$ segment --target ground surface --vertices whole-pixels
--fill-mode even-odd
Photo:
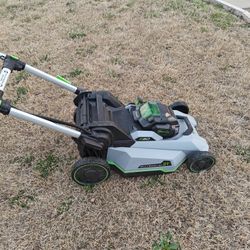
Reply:
[[[249,249],[249,146],[250,30],[242,21],[213,6],[204,4],[199,0],[179,1],[72,1],[68,0],[54,1],[6,1],[0,0],[0,51],[17,55],[25,61],[53,74],[63,74],[79,86],[91,89],[106,89],[111,91],[125,103],[135,99],[139,95],[147,99],[157,99],[166,104],[176,100],[188,101],[192,113],[199,121],[199,131],[208,141],[217,159],[217,166],[208,173],[192,174],[184,166],[177,173],[156,178],[135,178],[125,179],[114,173],[108,181],[92,189],[82,188],[73,183],[70,177],[70,166],[78,157],[77,149],[71,139],[36,126],[1,116],[0,137],[1,148],[0,157],[0,249],[151,249],[152,244],[161,234],[170,230],[184,249]],[[14,73],[8,86],[5,97],[10,99],[20,108],[42,114],[53,115],[70,121],[74,108],[71,94],[35,78],[22,74]]]

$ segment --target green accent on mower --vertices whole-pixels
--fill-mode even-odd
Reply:
[[[109,160],[107,162],[110,166],[114,166],[115,167],[123,173],[125,174],[134,173],[152,172],[156,172],[169,173],[176,171],[183,162],[178,166],[174,169],[166,169],[166,166],[171,166],[169,165],[164,165],[166,164],[170,164],[166,162],[168,161],[162,163],[160,167],[160,164],[159,167],[155,167],[149,168],[149,167],[133,169],[129,170],[126,170],[122,167],[113,161]],[[154,165],[153,163],[152,165]],[[148,166],[150,166],[149,164]]]
[[[158,116],[160,115],[160,111],[157,103],[155,102],[148,102],[144,103],[140,108],[140,110],[141,116],[145,119],[147,119],[153,116]]]
[[[70,84],[71,86],[71,82],[63,77],[64,76],[57,75],[56,77],[57,79],[62,81],[67,84]]]
[[[19,58],[18,57],[14,55],[10,55],[10,57],[14,60],[19,60]]]

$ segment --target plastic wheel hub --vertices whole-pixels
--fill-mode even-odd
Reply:
[[[196,173],[206,170],[208,170],[213,167],[216,162],[216,160],[212,154],[206,151],[198,151],[193,153],[188,157],[188,158],[186,163],[188,168],[193,172],[197,172]]]
[[[84,165],[80,167],[79,168],[75,173],[74,175],[75,179],[82,183],[90,184],[95,183],[97,183],[103,180],[107,177],[108,173],[107,173],[106,169],[99,165]]]
[[[201,160],[198,160],[192,164],[192,168],[194,168],[194,170],[198,171],[202,171],[208,169],[213,165],[214,161],[212,158],[205,158]]]

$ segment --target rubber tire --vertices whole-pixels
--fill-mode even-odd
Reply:
[[[103,182],[109,178],[110,174],[110,167],[105,160],[95,157],[87,157],[79,160],[73,165],[71,175],[72,179],[78,184],[83,186],[87,185],[92,186],[100,183]]]
[[[179,101],[175,102],[169,106],[173,109],[171,110],[176,110],[186,114],[190,113],[189,112],[189,108],[186,102],[182,101]]]
[[[216,163],[216,159],[214,157],[210,152],[204,151],[198,151],[193,153],[187,158],[186,164],[188,168],[191,172],[199,173],[199,172],[211,169],[215,164]],[[198,161],[201,164],[206,164],[203,166],[197,166]]]

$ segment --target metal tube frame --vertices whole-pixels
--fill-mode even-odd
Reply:
[[[53,122],[47,120],[36,116],[17,109],[12,107],[11,107],[9,111],[9,115],[18,119],[31,122],[38,125],[57,131],[74,138],[78,138],[81,136],[81,132]],[[56,85],[73,93],[77,94],[79,93],[79,89],[69,83],[59,79],[46,73],[31,66],[27,64],[25,64],[24,70],[30,74],[31,74],[45,80],[50,82]],[[0,75],[0,107],[3,102],[1,99],[4,92],[5,87],[11,73],[11,70],[7,68],[2,68]],[[0,52],[0,59],[5,60],[5,59],[7,55]]]
[[[56,85],[73,93],[76,93],[78,88],[69,83],[63,81],[42,71],[35,68],[27,64],[26,63],[24,70],[30,74],[42,79],[45,79],[43,80],[48,81]]]

